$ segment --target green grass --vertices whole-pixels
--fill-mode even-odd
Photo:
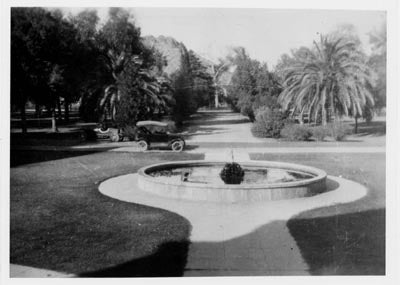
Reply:
[[[21,156],[27,156],[20,166],[11,168],[11,217],[10,256],[13,263],[79,274],[83,276],[178,276],[183,273],[188,247],[188,238],[191,228],[187,220],[176,214],[164,210],[118,201],[102,195],[98,191],[99,183],[111,177],[137,171],[142,166],[169,160],[202,159],[203,155],[191,155],[183,153],[122,153],[104,152],[87,155],[83,153],[21,152]],[[326,170],[329,174],[354,180],[367,186],[369,191],[365,198],[352,203],[306,211],[288,221],[287,225],[309,267],[312,274],[384,274],[385,266],[385,154],[304,154],[253,154],[252,159],[285,161],[313,166]],[[231,243],[240,245],[240,240],[270,233],[274,226],[268,224],[247,236],[237,238]],[[11,156],[17,156],[19,152],[13,152]]]
[[[366,197],[352,203],[344,204],[307,211],[302,213],[288,221],[287,225],[309,267],[312,274],[339,275],[380,275],[385,274],[385,154],[254,154],[251,159],[262,160],[277,160],[308,165],[324,169],[329,175],[339,176],[359,182],[368,188],[368,193]]]
[[[10,211],[10,262],[18,264],[89,276],[178,276],[182,273],[191,225],[183,217],[163,210],[120,201],[104,196],[97,191],[100,182],[111,177],[137,171],[140,167],[154,163],[170,160],[202,159],[203,155],[191,155],[183,153],[118,153],[104,152],[24,165],[11,169]]]

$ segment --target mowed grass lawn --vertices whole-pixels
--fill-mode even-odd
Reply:
[[[98,185],[104,180],[114,176],[135,172],[143,166],[159,162],[174,160],[203,159],[203,155],[191,155],[183,153],[125,153],[107,152],[91,154],[78,153],[34,152],[11,152],[13,164],[20,166],[11,168],[10,189],[11,224],[10,235],[10,258],[12,263],[89,276],[180,276],[183,271],[191,225],[181,216],[164,210],[123,202],[104,196],[98,192]],[[23,164],[34,160],[45,161],[37,163]]]
[[[22,152],[11,170],[11,262],[19,264],[78,274],[82,276],[181,276],[185,265],[191,225],[182,217],[168,211],[115,200],[98,193],[98,186],[100,182],[111,177],[137,171],[140,167],[154,163],[173,160],[203,159],[203,155],[166,153],[125,153],[107,152],[90,154],[70,153],[63,159],[63,154],[50,152]],[[288,221],[287,225],[309,267],[312,274],[385,274],[385,154],[298,154],[281,154],[251,155],[252,159],[285,161],[313,166],[326,170],[329,174],[354,180],[367,186],[369,191],[365,198],[352,203],[312,210],[302,213]],[[36,160],[45,161],[38,163],[30,163]],[[18,151],[11,156],[18,156]]]
[[[253,154],[251,159],[266,160],[273,160],[303,164],[323,169],[330,175],[338,176],[359,182],[368,188],[368,194],[363,198],[355,202],[316,209],[304,212],[289,220],[287,225],[309,267],[312,274],[344,275],[378,275],[385,274],[385,153],[334,154],[307,154],[302,154]]]

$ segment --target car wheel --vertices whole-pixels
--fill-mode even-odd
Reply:
[[[116,133],[112,133],[110,137],[110,140],[113,142],[118,142],[120,139],[120,135]]]
[[[141,151],[145,151],[149,149],[149,143],[148,145],[147,141],[143,140],[139,140],[141,141],[138,141],[138,146]]]
[[[184,146],[184,142],[181,140],[177,140],[173,142],[172,141],[171,147],[172,151],[177,152],[181,152],[183,150]]]
[[[110,131],[109,128],[105,129],[99,128],[97,129],[99,133],[104,134],[106,134]]]

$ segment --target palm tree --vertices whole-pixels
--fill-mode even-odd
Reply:
[[[117,105],[121,98],[120,90],[118,88],[116,83],[111,84],[107,85],[104,89],[103,97],[100,99],[99,106],[102,118],[101,121],[111,120],[115,122],[116,116]],[[112,76],[114,82],[117,82],[118,78],[121,74],[126,66],[130,61],[139,68],[143,61],[136,55],[131,57],[126,55],[124,51],[118,54],[112,50],[108,50],[105,59],[106,65]]]
[[[212,64],[212,75],[215,91],[214,96],[214,100],[215,108],[219,108],[219,92],[222,88],[225,97],[227,96],[226,93],[227,92],[225,88],[220,83],[221,76],[227,71],[231,68],[232,63],[228,61],[222,62],[222,61],[217,65]]]
[[[314,42],[314,49],[305,57],[296,61],[296,63],[285,71],[284,82],[284,90],[280,93],[279,99],[284,109],[294,108],[294,112],[300,112],[301,119],[304,112],[308,112],[315,121],[320,113],[323,126],[329,121],[332,116],[335,118],[341,115],[350,115],[356,117],[361,116],[363,108],[368,100],[373,106],[373,98],[367,87],[371,82],[371,72],[365,62],[363,54],[358,50],[352,41],[347,41],[343,38],[335,39],[321,36],[319,43]]]
[[[160,113],[164,112],[173,104],[173,100],[171,83],[165,78],[161,76],[160,77],[156,77],[152,75],[146,70],[141,69],[138,74],[139,79],[139,89],[143,97],[144,102],[148,106],[147,108],[149,113],[153,113],[154,110],[156,110]]]
[[[107,85],[104,89],[103,97],[100,99],[99,108],[101,112],[102,116],[101,121],[106,121],[108,118],[115,122],[116,108],[117,104],[120,99],[120,93],[115,83]],[[111,49],[107,51],[106,56],[103,57],[106,65],[112,76],[113,81],[117,81],[120,74],[123,70],[129,59],[129,58],[124,51],[118,54]],[[138,57],[134,56],[133,61],[135,64]]]
[[[104,91],[104,95],[100,100],[99,106],[102,116],[101,122],[102,121],[107,121],[109,118],[111,121],[115,121],[116,111],[118,101],[119,103],[120,97],[120,93],[116,85],[112,84],[106,87]]]
[[[136,99],[136,108],[142,111],[139,113],[152,114],[156,109],[159,113],[165,111],[173,102],[170,84],[165,78],[153,76],[146,68],[142,68],[143,61],[137,56],[133,56],[129,62],[126,60],[123,69],[117,73],[113,72],[113,77],[117,83],[106,86],[103,97],[100,100],[99,106],[102,116],[102,121],[110,120],[114,122],[116,121],[117,107],[121,100],[122,93],[117,84],[123,80],[129,80],[136,86],[133,90],[131,89],[129,94],[124,94],[127,96],[134,96]],[[116,64],[112,70],[116,70],[117,65]]]

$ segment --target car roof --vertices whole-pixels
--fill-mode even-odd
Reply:
[[[140,121],[136,123],[136,126],[140,127],[143,126],[154,126],[167,127],[168,125],[167,123],[156,121],[146,120],[148,121]]]

